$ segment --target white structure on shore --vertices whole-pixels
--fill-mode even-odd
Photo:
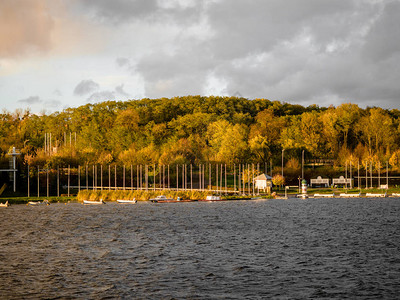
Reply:
[[[272,188],[272,177],[269,177],[271,176],[265,174],[261,174],[253,179],[255,189],[262,190],[265,192],[267,190]]]

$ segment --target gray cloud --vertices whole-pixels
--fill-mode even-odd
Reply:
[[[125,97],[130,97],[130,96],[124,89],[124,84],[122,84],[118,86],[115,89],[116,93]]]
[[[130,94],[125,91],[124,88],[124,83],[120,85],[115,87],[114,91],[105,90],[103,91],[93,93],[87,98],[87,102],[90,103],[94,103],[98,102],[111,100],[115,100],[118,98],[123,98],[125,99],[130,97]]]
[[[93,103],[105,101],[115,100],[115,93],[111,91],[100,91],[102,92],[97,92],[90,95],[91,96],[87,98],[87,102],[89,103]]]
[[[39,96],[30,96],[30,97],[23,99],[18,100],[17,102],[20,103],[27,104],[29,105],[41,103],[42,101]]]
[[[136,0],[115,0],[111,1],[107,0],[98,0],[94,1],[88,0],[81,0],[80,4],[83,8],[84,11],[91,11],[95,19],[101,22],[117,24],[127,22],[138,17],[143,17],[148,16],[154,13],[158,6],[156,0],[148,0],[144,1]]]
[[[62,106],[62,102],[58,100],[47,100],[49,101],[45,101],[44,104],[47,108],[56,109],[60,108]]]
[[[74,92],[74,94],[78,96],[82,96],[93,92],[99,88],[99,84],[98,84],[92,80],[83,80],[75,87]]]

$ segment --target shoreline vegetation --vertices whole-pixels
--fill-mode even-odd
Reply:
[[[396,109],[384,109],[377,107],[360,108],[356,104],[344,103],[336,107],[303,106],[265,99],[246,99],[241,97],[186,96],[171,98],[111,101],[71,108],[48,115],[36,115],[28,111],[17,110],[13,113],[4,111],[0,116],[0,171],[0,200],[13,196],[13,172],[3,171],[10,169],[10,156],[15,149],[16,186],[19,195],[46,195],[52,196],[70,193],[69,188],[85,186],[97,190],[99,185],[119,189],[128,186],[137,190],[137,199],[145,199],[152,197],[139,192],[145,186],[158,188],[168,180],[168,188],[181,189],[183,177],[194,182],[193,187],[204,193],[208,192],[206,185],[214,185],[233,189],[245,184],[251,191],[251,178],[263,173],[275,178],[281,176],[280,181],[272,180],[275,186],[297,186],[302,178],[309,180],[318,176],[332,179],[341,176],[354,180],[354,185],[367,188],[388,184],[390,189],[400,185],[400,111]],[[206,195],[193,193],[182,197],[197,199]],[[106,194],[111,200],[117,196]],[[84,196],[96,198],[95,194]]]
[[[45,196],[37,197],[33,196],[29,197],[0,197],[0,203],[7,201],[12,205],[19,204],[26,204],[31,201],[36,201],[41,202],[47,200],[51,203],[83,203],[83,200],[98,201],[102,199],[107,202],[115,202],[118,200],[130,200],[135,199],[138,201],[149,201],[159,195],[164,195],[168,198],[177,199],[197,201],[206,199],[208,195],[217,195],[207,191],[173,191],[169,190],[159,191],[125,191],[121,190],[115,191],[92,191],[82,190],[76,195],[55,197],[57,196],[43,197]],[[379,189],[377,188],[359,189],[355,188],[351,189],[339,188],[309,188],[307,194],[312,197],[315,194],[334,194],[335,198],[339,198],[340,194],[360,194],[360,198],[365,198],[367,194],[385,194],[389,197],[393,194],[400,194],[400,188]],[[241,200],[278,199],[283,199],[286,193],[282,190],[278,190],[271,195],[264,193],[228,195],[224,193],[218,194],[222,200],[228,201]],[[300,195],[299,189],[290,188],[286,192],[287,198],[296,198],[296,195]]]

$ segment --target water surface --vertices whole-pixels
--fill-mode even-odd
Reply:
[[[400,199],[298,199],[292,200],[265,200],[249,201],[174,203],[167,204],[139,203],[135,205],[108,204],[99,206],[85,206],[81,204],[57,204],[35,207],[16,205],[0,210],[0,299],[72,298],[91,299],[255,299],[324,299],[397,299],[400,292]]]

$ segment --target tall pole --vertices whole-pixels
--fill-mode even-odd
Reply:
[[[70,165],[68,165],[68,198],[70,195]]]
[[[353,186],[352,171],[352,162],[350,159],[350,187],[352,190]]]
[[[281,174],[282,172],[282,177],[284,177],[284,153],[285,149],[282,149],[282,167]]]
[[[234,164],[234,193],[236,190],[236,164]]]
[[[40,181],[40,169],[38,165],[38,181],[37,179],[38,183],[37,181],[38,187],[37,185],[38,194],[38,199],[40,197],[39,194],[40,195],[39,191]]]
[[[60,179],[59,166],[57,166],[57,195],[59,198],[60,194]]]
[[[302,179],[304,179],[304,150],[302,150]],[[283,178],[283,175],[282,176]]]
[[[125,165],[123,165],[123,190],[125,190],[125,178],[126,180],[125,175]]]
[[[30,196],[30,183],[29,168],[29,164],[27,167],[27,172],[28,170],[27,174],[28,172],[27,176],[27,180],[28,186],[27,185],[28,191],[28,199]]]
[[[80,165],[78,165],[78,192],[80,191],[81,185],[81,174]]]
[[[49,197],[49,170],[47,167],[46,174],[46,183],[47,193],[47,197]]]
[[[388,183],[388,161],[386,161],[386,186],[387,190],[389,186]]]
[[[370,176],[371,182],[370,186],[372,189],[373,185],[373,181],[372,166],[372,160],[370,163]]]

